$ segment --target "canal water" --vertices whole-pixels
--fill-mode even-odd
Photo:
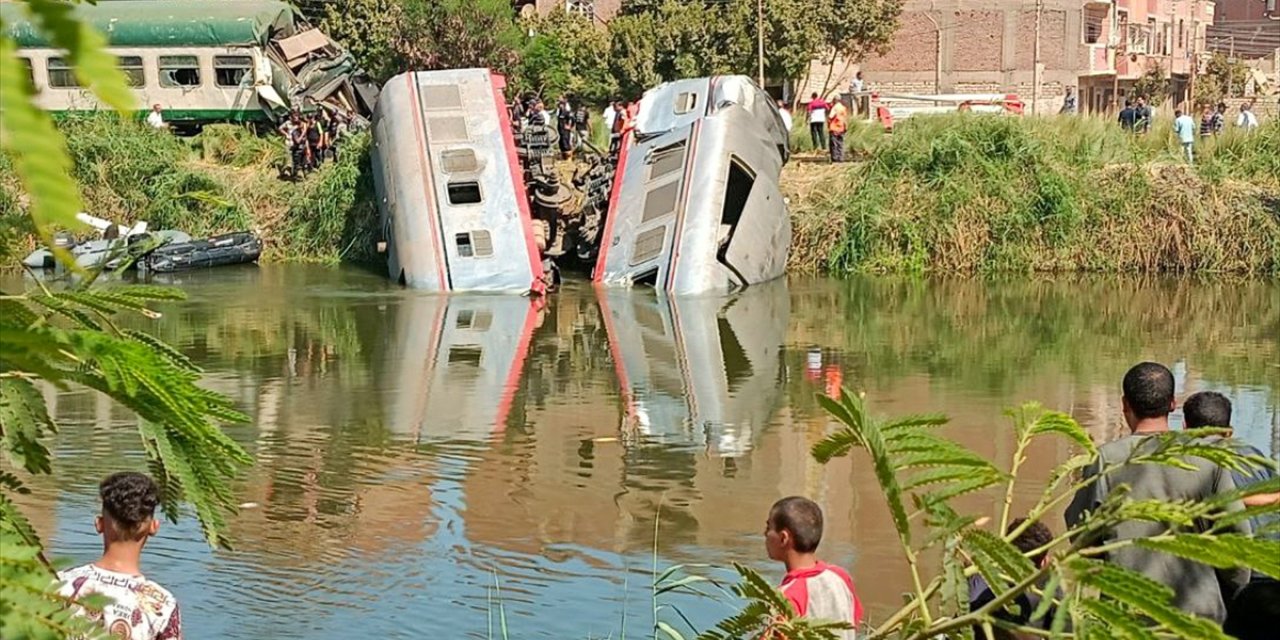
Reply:
[[[1275,283],[1103,278],[1010,280],[798,279],[761,286],[733,298],[663,300],[646,291],[608,291],[571,284],[544,304],[509,296],[432,297],[403,290],[364,270],[266,265],[176,276],[190,300],[163,307],[164,317],[148,327],[206,368],[207,385],[232,397],[253,420],[229,430],[257,459],[235,489],[245,508],[230,521],[234,551],[209,550],[191,517],[166,527],[147,547],[144,570],[177,594],[190,638],[500,637],[503,616],[511,638],[641,637],[651,634],[653,571],[679,562],[710,566],[692,570],[730,581],[729,563],[745,562],[777,580],[782,571],[765,559],[761,532],[767,507],[779,497],[801,493],[821,502],[828,518],[820,555],[849,568],[872,616],[885,616],[907,587],[891,526],[871,472],[858,456],[821,466],[806,451],[833,427],[813,398],[842,385],[864,391],[877,414],[943,411],[954,419],[948,433],[985,455],[1007,460],[1013,449],[1002,408],[1031,399],[1071,413],[1100,441],[1121,433],[1118,382],[1130,364],[1150,358],[1172,366],[1182,394],[1216,388],[1234,398],[1239,435],[1268,452],[1280,450],[1280,287]],[[63,429],[56,441],[57,480],[39,479],[25,505],[56,556],[78,563],[95,560],[99,543],[93,531],[96,481],[113,470],[141,467],[141,451],[129,414],[90,392],[71,390],[49,398]],[[1068,449],[1049,443],[1033,451],[1032,477],[1016,494],[1023,505],[1039,494],[1035,484]],[[731,613],[725,602],[684,598],[669,600],[700,627]],[[990,512],[995,498],[978,495],[963,506]],[[687,631],[677,615],[664,610],[664,619]]]

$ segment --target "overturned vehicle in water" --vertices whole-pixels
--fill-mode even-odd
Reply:
[[[645,94],[633,130],[623,134],[616,168],[607,155],[581,140],[574,162],[556,162],[556,131],[545,123],[513,123],[504,100],[505,79],[483,68],[406,73],[391,79],[382,90],[374,116],[373,168],[381,215],[381,247],[387,254],[389,276],[409,286],[440,291],[482,290],[543,292],[556,282],[559,268],[579,268],[601,283],[615,285],[647,284],[672,293],[726,292],[782,275],[790,240],[790,224],[777,181],[788,156],[787,133],[770,98],[749,79],[736,75],[666,83]]]
[[[789,158],[788,133],[771,98],[745,76],[722,76],[665,83],[644,94],[635,125],[620,154],[614,191],[593,280],[608,285],[649,284],[662,291],[681,294],[729,291],[782,276],[791,238],[790,219],[778,184],[782,167]]]

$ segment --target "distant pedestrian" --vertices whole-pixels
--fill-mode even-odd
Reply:
[[[823,515],[820,507],[812,501],[802,497],[794,496],[777,501],[771,508],[766,521],[765,540],[767,553],[770,559],[784,563],[787,573],[779,589],[801,617],[848,623],[855,627],[862,622],[863,610],[850,576],[844,569],[818,560],[816,554],[823,532]],[[855,640],[855,630],[838,631],[836,636],[844,640]]]
[[[1202,111],[1200,120],[1199,133],[1201,138],[1207,138],[1216,135],[1221,131],[1222,117],[1218,112],[1207,104]]]
[[[814,92],[811,97],[807,107],[808,119],[811,137],[813,144],[816,149],[823,149],[826,145],[825,129],[827,117],[827,112],[829,105]]]
[[[1139,114],[1132,100],[1126,99],[1124,107],[1119,113],[1118,120],[1121,127],[1126,131],[1133,132],[1136,130]]]
[[[788,137],[789,138],[793,123],[793,119],[790,111],[785,101],[783,100],[777,100],[777,107],[783,123],[785,131]]]
[[[555,115],[559,137],[559,147],[563,160],[571,158],[574,145],[575,128],[574,123],[574,111],[568,97],[562,95],[558,102]]]
[[[851,80],[849,89],[850,93],[856,94],[865,90],[865,84],[862,71],[858,71],[852,80]]]
[[[847,130],[847,109],[841,101],[837,100],[832,103],[829,110],[828,120],[829,150],[832,163],[843,162],[845,149],[844,144],[844,137]]]
[[[589,109],[584,102],[579,104],[574,113],[574,127],[576,134],[578,147],[588,142],[590,138],[590,120]]]
[[[1183,150],[1188,163],[1192,164],[1194,161],[1193,148],[1196,132],[1196,125],[1193,119],[1189,115],[1185,114],[1180,110],[1176,110],[1173,126],[1174,131],[1178,138]]]
[[[1136,101],[1135,107],[1137,119],[1135,126],[1136,131],[1140,133],[1145,134],[1149,132],[1153,119],[1153,112],[1145,97],[1139,96]]]
[[[153,128],[158,129],[168,129],[169,127],[168,123],[164,120],[161,105],[157,103],[152,106],[152,108],[146,118],[147,124]]]
[[[614,122],[617,115],[618,107],[618,100],[613,100],[606,106],[601,115],[606,130],[612,132],[614,126]]]
[[[1039,594],[1034,590],[1029,590],[1015,597],[1009,605],[998,610],[993,614],[997,619],[1020,626],[1049,631],[1055,612],[1054,608],[1050,605],[1043,614],[1033,620],[1033,615],[1040,607],[1045,585],[1039,583]],[[1036,553],[1028,557],[1038,569],[1046,566],[1050,559],[1047,547],[1053,542],[1054,536],[1047,526],[1038,521],[1027,525],[1025,518],[1017,518],[1008,525],[1006,535],[1023,527],[1023,532],[1012,540],[1012,544],[1023,554]],[[969,579],[969,611],[976,611],[989,604],[996,598],[996,594],[981,574],[976,574]],[[975,627],[975,638],[986,637],[979,627]]]
[[[180,640],[182,636],[179,606],[171,592],[143,575],[140,566],[142,552],[148,540],[157,534],[160,522],[155,519],[155,510],[160,501],[159,488],[149,476],[134,472],[120,472],[108,476],[99,486],[101,509],[94,526],[103,539],[103,554],[97,561],[58,573],[61,588],[58,595],[74,602],[92,595],[105,596],[111,600],[99,612],[89,613],[76,606],[76,614],[98,621],[107,637],[123,640]]]
[[[1236,127],[1243,129],[1246,133],[1250,133],[1257,129],[1259,125],[1258,117],[1253,112],[1250,104],[1246,103],[1240,106],[1240,112],[1236,120]]]
[[[1065,115],[1075,115],[1078,111],[1077,97],[1074,86],[1067,86],[1065,90],[1062,107],[1060,109],[1059,113]]]

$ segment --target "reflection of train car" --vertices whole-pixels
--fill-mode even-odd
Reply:
[[[788,158],[788,134],[770,97],[743,75],[673,81],[650,90],[643,97],[632,137],[622,149],[609,214],[593,278],[605,284],[649,284],[660,290],[676,293],[727,291],[782,276],[790,241],[790,222],[778,184],[781,168]]]
[[[483,68],[404,73],[389,80],[380,95],[375,113],[373,163],[390,276],[409,286],[438,291],[524,291],[541,289],[544,271],[532,228],[531,215],[503,94],[505,79]]]
[[[789,317],[789,296],[784,282],[778,281],[752,288],[728,298],[706,297],[654,297],[638,291],[600,290],[600,302],[628,419],[643,435],[685,441],[710,448],[725,456],[739,456],[751,448],[752,440],[769,421],[777,407],[781,384],[781,354]]]
[[[121,71],[144,107],[160,103],[166,120],[177,122],[268,120],[268,110],[282,111],[295,100],[328,101],[346,111],[362,111],[365,96],[357,94],[347,80],[359,74],[352,59],[316,30],[308,30],[300,15],[290,4],[273,0],[117,0],[108,2],[70,4],[78,17],[107,36],[109,52],[116,56]],[[68,59],[26,17],[21,3],[0,3],[0,22],[19,46],[18,55],[28,70],[38,105],[50,111],[96,110],[101,105],[88,89],[81,87]]]
[[[401,301],[393,335],[397,345],[389,402],[388,423],[393,432],[425,438],[482,440],[504,429],[539,314],[537,302],[520,296],[414,296]]]

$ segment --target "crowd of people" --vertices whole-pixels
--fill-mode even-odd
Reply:
[[[1204,105],[1198,125],[1191,115],[1179,108],[1175,110],[1173,128],[1188,163],[1194,163],[1194,147],[1198,138],[1204,140],[1220,135],[1224,132],[1229,115],[1228,105],[1220,101],[1216,106]],[[1145,97],[1140,96],[1134,99],[1127,99],[1118,115],[1118,122],[1122,129],[1130,133],[1145,134],[1150,132],[1154,119],[1154,114]],[[1243,103],[1234,122],[1237,129],[1250,134],[1259,127],[1259,119],[1253,111],[1253,103]],[[1063,112],[1075,112],[1074,90],[1068,88],[1067,96],[1064,100]]]
[[[1065,513],[1066,526],[1073,528],[1102,506],[1113,491],[1127,491],[1128,501],[1152,500],[1185,504],[1205,501],[1274,478],[1274,472],[1268,467],[1225,468],[1200,457],[1183,457],[1181,466],[1141,463],[1134,457],[1152,453],[1170,430],[1170,415],[1177,407],[1174,376],[1166,366],[1146,361],[1131,368],[1122,379],[1122,412],[1130,434],[1101,446],[1081,479],[1097,478],[1079,490]],[[174,595],[142,575],[140,564],[143,547],[159,528],[154,512],[160,501],[156,482],[142,473],[122,472],[107,477],[99,487],[101,510],[94,523],[104,542],[104,553],[98,561],[59,573],[62,596],[75,600],[94,593],[109,596],[113,601],[99,612],[80,611],[103,625],[113,637],[137,640],[181,638],[181,615]],[[1172,589],[1175,605],[1185,612],[1220,623],[1227,633],[1242,640],[1272,638],[1280,624],[1280,580],[1241,568],[1215,568],[1209,564],[1137,546],[1114,547],[1114,542],[1165,534],[1168,523],[1139,519],[1124,521],[1085,544],[1113,549],[1096,558],[1139,573]],[[855,628],[864,621],[863,607],[848,571],[824,562],[816,555],[823,535],[823,512],[817,503],[794,495],[775,502],[767,514],[764,536],[766,554],[786,570],[779,589],[800,617],[848,622]],[[1182,405],[1186,428],[1231,427],[1232,402],[1219,392],[1205,391],[1190,395]],[[1017,628],[1046,631],[1054,617],[1053,606],[1040,606],[1044,588],[1021,594],[995,616]],[[1052,560],[1054,533],[1043,522],[1012,521],[1006,534],[1018,532],[1011,542],[1041,568]],[[1280,538],[1280,512],[1264,510],[1251,520],[1236,519],[1225,533]],[[994,600],[997,592],[978,575],[968,585],[970,610],[976,611]],[[1230,438],[1229,431],[1202,439],[1199,445],[1232,447],[1239,455],[1265,458],[1255,447]],[[1255,493],[1225,506],[1228,513],[1249,506],[1280,505],[1280,493]],[[1185,532],[1211,532],[1208,521],[1189,524]],[[853,640],[856,630],[850,629],[840,637]]]
[[[347,116],[340,112],[331,112],[323,107],[305,114],[297,110],[291,111],[288,117],[278,126],[278,131],[283,138],[290,155],[291,163],[290,176],[295,179],[320,167],[327,158],[336,159],[339,142],[346,136],[351,124]]]

